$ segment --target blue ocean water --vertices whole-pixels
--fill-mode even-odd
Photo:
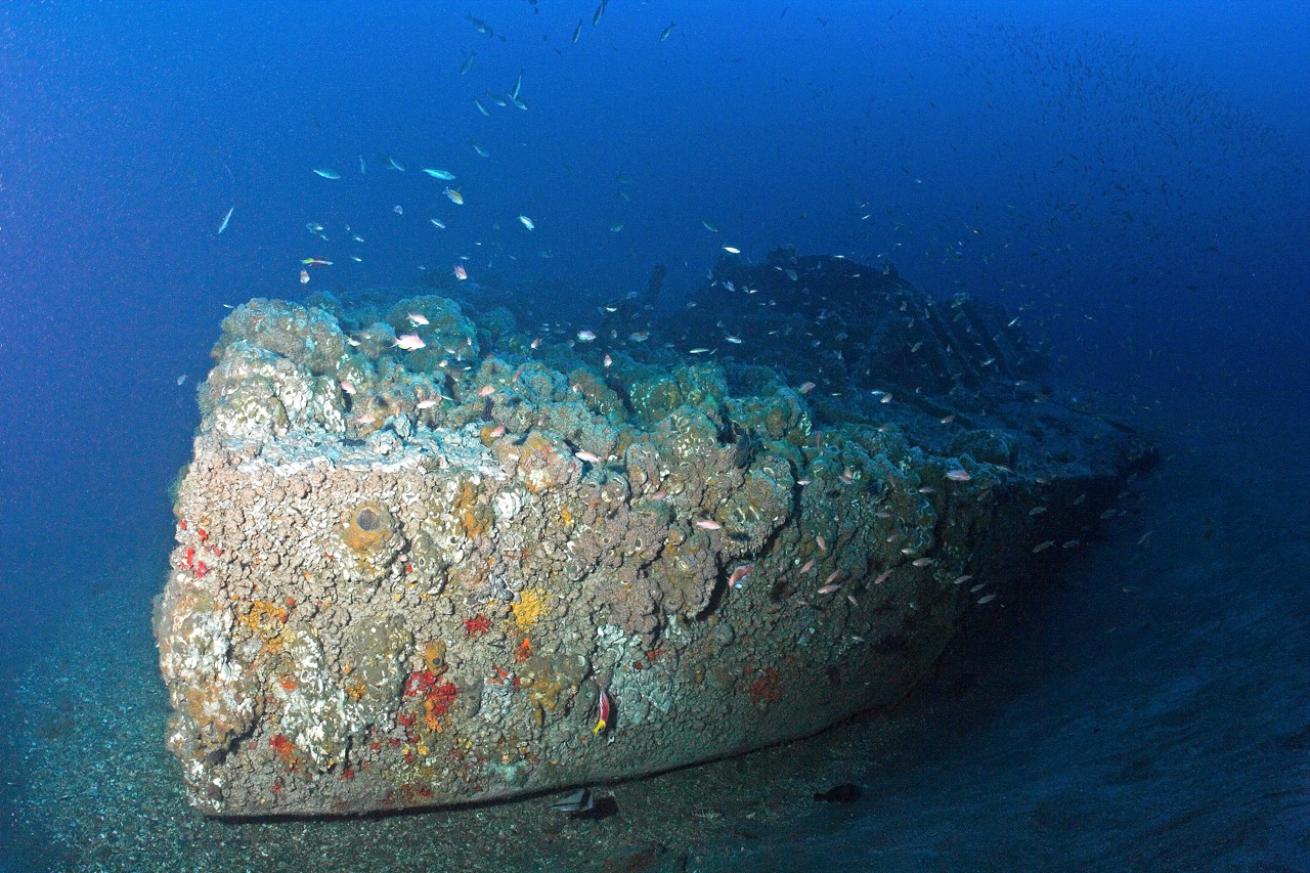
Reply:
[[[0,785],[0,869],[142,869],[152,856],[128,853],[132,780],[92,798],[47,787],[81,779],[44,769],[55,744],[85,743],[78,767],[119,760],[101,744],[141,736],[162,746],[164,709],[149,632],[150,599],[161,589],[173,529],[166,486],[187,459],[210,349],[227,308],[257,295],[302,300],[312,291],[414,286],[460,262],[474,280],[507,282],[574,309],[645,286],[653,264],[666,264],[669,301],[700,283],[727,244],[758,261],[777,246],[886,264],[935,297],[965,291],[1020,314],[1029,333],[1050,342],[1060,371],[1161,443],[1165,464],[1140,495],[1139,522],[1068,570],[1068,582],[965,670],[981,684],[961,701],[930,691],[906,713],[903,743],[843,761],[867,799],[836,813],[801,803],[786,834],[743,831],[693,847],[691,869],[810,869],[825,857],[855,869],[1310,869],[1305,827],[1310,683],[1305,682],[1308,557],[1305,456],[1310,428],[1310,208],[1310,17],[1303,4],[645,2],[612,0],[596,24],[592,0],[500,0],[470,4],[290,3],[273,6],[12,4],[0,8],[0,646],[0,746],[9,762]],[[159,840],[158,869],[190,856],[193,869],[224,869],[190,835]],[[150,784],[178,781],[154,747],[121,761],[151,761]],[[184,834],[197,814],[180,805],[153,814]],[[39,700],[59,702],[65,720],[31,716]],[[421,166],[452,171],[450,183],[422,175]],[[521,77],[521,110],[504,97]],[[251,853],[249,869],[283,869]]]

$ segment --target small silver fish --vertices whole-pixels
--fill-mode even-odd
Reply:
[[[466,14],[465,18],[479,34],[489,37],[494,37],[494,31],[489,24],[483,20],[475,17],[470,14]]]

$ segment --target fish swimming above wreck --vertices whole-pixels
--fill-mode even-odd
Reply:
[[[682,314],[664,319],[633,301],[603,306],[604,326],[575,323],[547,336],[477,295],[313,296],[303,303],[255,298],[227,315],[199,401],[203,416],[175,498],[176,543],[154,624],[172,709],[167,745],[181,761],[191,804],[221,816],[342,814],[500,798],[649,773],[813,733],[858,711],[890,705],[923,679],[960,628],[1013,600],[1058,569],[1067,549],[1035,549],[1040,543],[1086,541],[1130,474],[1151,465],[1153,451],[1127,427],[1072,406],[1047,382],[1046,357],[1001,310],[962,297],[933,301],[888,269],[778,251],[763,265],[727,254]],[[983,596],[958,583],[971,577],[987,584]],[[679,352],[699,344],[719,349],[715,356]],[[750,342],[720,344],[726,331]]]

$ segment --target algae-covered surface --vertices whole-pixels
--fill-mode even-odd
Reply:
[[[963,295],[935,302],[888,269],[780,250],[765,264],[723,261],[679,317],[662,322],[651,301],[632,297],[544,322],[489,303],[487,290],[461,286],[461,298],[378,289],[357,299],[317,294],[304,304],[255,298],[226,318],[199,396],[201,421],[174,499],[175,543],[153,623],[172,708],[166,743],[182,764],[191,805],[220,816],[348,814],[499,799],[648,774],[807,735],[858,712],[891,706],[922,680],[963,626],[1025,596],[1122,511],[1113,505],[1126,482],[1155,463],[1149,442],[1047,381],[1047,363],[1012,317]]]

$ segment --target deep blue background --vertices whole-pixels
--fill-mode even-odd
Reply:
[[[159,588],[170,529],[165,485],[185,459],[196,418],[193,393],[227,304],[258,295],[301,297],[297,260],[312,254],[336,260],[309,288],[409,283],[468,254],[471,274],[495,271],[516,283],[564,279],[580,295],[639,288],[654,261],[671,265],[670,289],[690,287],[729,242],[758,258],[775,245],[893,260],[905,277],[936,294],[966,290],[1025,310],[1025,324],[1068,356],[1061,366],[1108,394],[1229,414],[1254,401],[1306,418],[1307,247],[1310,25],[1303,3],[1010,3],[612,2],[599,27],[591,27],[592,3],[499,1],[474,4],[285,4],[273,12],[227,4],[6,4],[0,12],[0,587],[4,671],[16,669],[59,603],[127,563],[147,570],[126,597],[142,599]],[[486,119],[471,104],[484,90],[507,91],[521,68],[529,111],[495,107]],[[451,168],[469,203],[453,207],[420,165]],[[463,19],[471,9],[497,31],[488,39]],[[311,219],[328,226],[329,243],[318,242],[303,227]],[[334,166],[345,178],[330,183],[309,170]],[[236,205],[230,229],[214,235],[224,211]],[[409,167],[404,174],[384,170],[387,154]],[[530,234],[515,221],[520,212],[538,223]],[[344,223],[367,239],[349,244]]]

